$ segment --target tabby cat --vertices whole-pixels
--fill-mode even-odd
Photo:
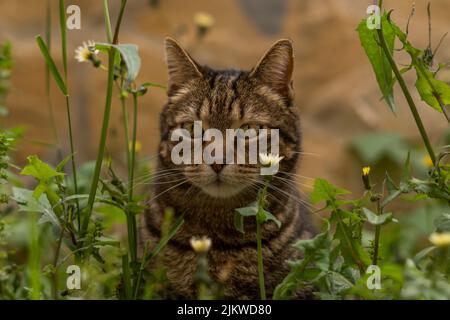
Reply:
[[[245,218],[244,234],[237,231],[234,224],[235,209],[247,206],[255,200],[263,178],[260,174],[260,165],[217,164],[175,165],[171,160],[171,151],[176,143],[171,141],[170,134],[176,127],[191,130],[194,121],[201,120],[204,128],[216,128],[220,130],[243,128],[278,128],[280,138],[279,145],[280,155],[284,157],[269,189],[268,210],[282,222],[280,229],[273,221],[263,225],[263,249],[266,289],[269,298],[277,285],[282,281],[289,271],[286,260],[299,257],[299,252],[291,245],[299,238],[311,238],[315,233],[308,211],[302,204],[293,180],[300,153],[300,133],[299,120],[293,98],[292,78],[293,68],[293,50],[291,41],[284,39],[277,41],[266,53],[254,69],[249,71],[215,70],[198,64],[174,40],[167,38],[165,44],[169,76],[168,99],[160,117],[160,140],[158,167],[154,178],[149,208],[145,213],[141,222],[140,241],[141,247],[149,238],[154,245],[160,236],[162,219],[166,207],[174,208],[175,216],[184,215],[185,223],[164,249],[162,260],[167,272],[172,297],[183,299],[196,299],[197,293],[194,277],[196,268],[196,255],[189,243],[191,238],[206,236],[212,240],[212,247],[208,254],[210,277],[223,286],[223,297],[227,299],[258,299],[259,295],[254,217]],[[298,293],[298,298],[309,298],[310,292],[305,290]]]

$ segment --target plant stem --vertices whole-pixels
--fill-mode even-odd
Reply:
[[[68,94],[66,97],[66,109],[68,120],[69,132],[69,136],[71,155],[72,170],[73,178],[74,194],[78,194],[77,174],[75,158],[75,151],[73,139],[73,134],[71,117],[70,106],[70,100]],[[80,229],[81,223],[81,215],[78,198],[76,199],[77,213],[77,217],[78,229]]]
[[[108,76],[106,97],[101,134],[98,151],[94,173],[88,200],[87,211],[86,217],[84,219],[82,227],[82,237],[86,233],[92,213],[94,203],[100,175],[105,148],[107,135],[108,132],[112,100],[112,96],[114,77],[114,63],[116,51],[115,47],[111,47],[108,56]],[[110,38],[110,20],[109,16],[108,1],[104,0],[105,21],[108,38]],[[123,12],[125,8],[126,1],[122,0],[122,5],[119,17],[123,16]],[[118,33],[121,26],[116,26],[116,32]],[[118,35],[114,34],[114,39],[118,40]],[[121,23],[121,17],[117,22],[118,25]]]
[[[134,177],[135,162],[136,146],[137,124],[137,94],[133,94],[133,125],[132,146],[130,162],[129,167],[129,188],[128,201],[131,202],[133,201]],[[127,212],[127,224],[129,224],[129,231],[131,231],[128,236],[129,238],[129,243],[131,259],[132,263],[137,261],[137,233],[136,220],[135,216],[133,212]]]
[[[262,218],[261,218],[264,214],[263,212],[266,199],[267,189],[269,181],[266,180],[264,187],[261,189],[258,200],[258,212],[256,216],[256,230],[257,252],[258,276],[259,281],[260,295],[261,300],[266,300],[265,284],[264,273],[263,254],[262,249]]]
[[[383,33],[382,26],[377,31],[379,41],[386,57],[389,62],[394,73],[406,99],[422,138],[434,166],[436,163],[436,157],[423,124],[413,99],[403,78],[390,52]],[[382,0],[379,0],[379,7],[382,8]]]
[[[37,214],[33,213],[29,216],[30,227],[29,244],[29,284],[31,288],[31,300],[40,300],[41,296],[41,283],[40,256],[39,233],[37,220],[38,220]]]
[[[117,22],[115,27],[115,31],[113,39],[113,44],[118,44],[118,39],[122,20],[124,12],[125,7],[127,3],[127,0],[122,0],[121,5],[121,6]]]
[[[58,262],[62,243],[64,232],[63,228],[61,228],[61,233],[57,243],[57,247],[55,253],[53,263],[53,287],[52,289],[53,299],[56,300],[58,299],[58,293],[57,295],[58,285]]]
[[[109,11],[108,0],[103,0],[104,17],[105,21],[105,25],[107,40],[110,43],[114,42],[113,41],[113,37],[111,25],[110,16]]]
[[[130,178],[129,199],[131,201],[133,196],[134,186],[134,176],[135,166],[136,150],[137,128],[137,122],[138,108],[137,95],[135,92],[133,95],[133,126],[132,141],[131,160],[130,158],[131,163]]]
[[[130,167],[131,160],[130,151],[130,145],[129,134],[128,121],[129,123],[128,116],[128,112],[126,106],[126,99],[122,94],[120,99],[121,103],[122,112],[124,131],[124,135],[126,150],[126,161],[127,167],[128,181],[130,181],[131,172]],[[124,90],[122,85],[120,90]]]
[[[379,246],[381,229],[381,225],[377,225],[376,224],[375,229],[374,248],[372,260],[372,265],[378,265]],[[381,205],[381,201],[380,198],[377,202],[377,211],[378,215],[381,215],[383,210],[382,206]]]
[[[112,94],[114,75],[114,58],[116,51],[115,47],[111,47],[109,52],[108,63],[108,76],[106,98],[104,113],[103,118],[101,134],[95,168],[90,190],[87,207],[87,213],[84,218],[81,231],[82,231],[81,236],[83,237],[87,230],[92,212],[99,180],[103,160],[110,117],[112,101]]]

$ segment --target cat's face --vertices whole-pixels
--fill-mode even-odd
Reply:
[[[161,132],[160,159],[165,168],[175,170],[179,180],[197,187],[207,195],[217,198],[229,198],[251,188],[257,190],[262,180],[259,163],[250,164],[247,156],[245,164],[204,164],[183,164],[175,165],[171,156],[173,148],[179,141],[171,141],[172,132],[177,129],[185,129],[191,138],[190,142],[194,148],[194,121],[201,121],[202,130],[213,128],[222,132],[225,140],[227,129],[241,129],[245,131],[253,128],[257,133],[262,129],[279,129],[279,155],[284,157],[279,170],[292,171],[296,162],[300,144],[299,123],[293,104],[291,76],[293,68],[292,43],[287,40],[281,40],[274,44],[254,69],[248,72],[231,70],[219,71],[198,65],[174,40],[166,39],[166,50],[169,73],[168,101],[161,116]],[[210,142],[199,141],[205,148]],[[245,143],[253,143],[248,138]]]

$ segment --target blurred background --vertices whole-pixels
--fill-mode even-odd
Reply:
[[[366,17],[366,8],[373,2],[368,0],[220,0],[129,0],[120,37],[122,43],[138,44],[142,63],[139,82],[156,82],[166,85],[167,75],[164,58],[163,41],[166,36],[175,37],[199,63],[219,68],[251,68],[271,44],[279,38],[288,37],[294,41],[295,51],[294,85],[296,92],[296,103],[301,115],[304,154],[299,171],[301,175],[313,178],[322,177],[359,194],[362,190],[360,166],[371,165],[374,173],[382,176],[386,167],[401,167],[408,150],[415,149],[416,170],[426,170],[427,161],[421,148],[419,135],[409,110],[400,91],[396,91],[397,117],[380,98],[380,94],[370,65],[361,47],[355,30],[359,22]],[[12,76],[12,87],[5,103],[10,113],[0,120],[5,127],[24,127],[25,133],[14,159],[22,166],[28,154],[37,154],[43,159],[56,162],[55,135],[52,129],[45,89],[45,66],[34,37],[45,33],[46,17],[46,1],[14,1],[0,0],[0,42],[11,41],[13,48],[14,66]],[[105,99],[106,73],[86,63],[80,64],[74,59],[75,49],[87,40],[105,42],[104,22],[101,1],[73,0],[66,3],[79,5],[81,9],[81,30],[68,31],[69,72],[69,85],[72,97],[75,144],[79,163],[91,160],[95,157]],[[159,113],[166,100],[165,92],[155,87],[140,102],[138,138],[142,145],[141,158],[153,155],[156,151],[159,137]],[[448,137],[448,125],[442,115],[420,102],[418,95],[414,95],[422,118],[434,145],[443,145]],[[428,23],[426,8],[428,1],[420,0],[415,2],[416,12],[410,27],[410,39],[415,46],[425,49],[428,44]],[[118,97],[114,102],[107,152],[120,162],[124,162],[124,147]],[[435,47],[441,36],[449,30],[450,0],[432,0],[432,42]],[[58,138],[64,153],[68,154],[67,122],[63,97],[52,80],[52,103]],[[404,29],[412,6],[412,0],[385,1],[385,7],[394,9],[392,17]],[[52,1],[52,53],[61,68],[57,1]],[[450,62],[450,41],[445,41],[436,56],[436,61]],[[111,0],[111,16],[116,18],[120,3]],[[301,179],[301,187],[307,194],[312,180]],[[408,84],[413,88],[415,77],[413,72],[407,75]],[[450,82],[450,73],[443,72],[440,77]],[[409,61],[408,57],[398,57],[406,65]],[[206,33],[199,33],[200,26],[207,27]]]

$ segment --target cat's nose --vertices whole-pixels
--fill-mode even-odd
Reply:
[[[216,173],[220,173],[221,169],[222,170],[224,166],[224,164],[221,164],[215,163],[211,165],[211,167]]]

